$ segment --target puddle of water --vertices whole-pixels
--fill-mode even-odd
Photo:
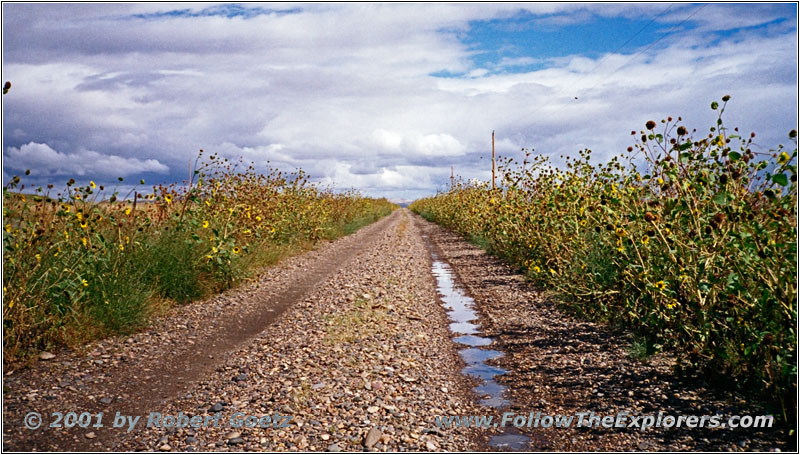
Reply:
[[[530,440],[527,436],[520,434],[507,433],[493,436],[490,438],[489,445],[496,448],[512,451],[523,451],[528,450]]]
[[[500,357],[504,354],[501,351],[482,349],[475,347],[459,350],[461,356],[467,364],[473,364]]]
[[[493,340],[489,338],[482,337],[471,335],[464,335],[453,339],[454,342],[470,346],[487,346],[492,344]]]
[[[480,404],[499,409],[509,406],[510,402],[502,397],[506,388],[493,379],[508,372],[504,369],[486,364],[485,361],[503,356],[501,351],[481,348],[493,344],[492,338],[477,336],[479,324],[472,322],[478,319],[474,306],[474,301],[457,287],[451,270],[447,264],[438,260],[433,253],[432,273],[436,279],[438,292],[451,320],[450,329],[456,336],[453,341],[467,347],[458,351],[467,365],[462,371],[463,374],[479,378],[482,382],[474,389],[481,398]],[[495,448],[514,451],[527,450],[530,437],[511,431],[490,437],[489,445]]]

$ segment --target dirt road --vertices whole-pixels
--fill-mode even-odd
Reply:
[[[508,387],[506,398],[513,402],[510,411],[526,415],[530,412],[566,416],[592,412],[599,416],[614,416],[626,412],[633,416],[659,416],[719,416],[722,423],[732,416],[759,416],[771,413],[718,383],[709,385],[703,378],[676,375],[673,368],[674,359],[665,354],[643,359],[631,358],[631,335],[571,317],[548,300],[516,271],[458,236],[431,224],[425,224],[422,231],[429,234],[441,258],[450,264],[467,292],[474,298],[481,317],[482,335],[495,338],[494,348],[506,353],[493,363],[509,371],[497,380]],[[681,427],[640,429],[641,427],[607,428],[596,426],[592,428],[523,428],[522,432],[531,437],[530,450],[543,451],[796,451],[796,437],[789,434],[784,423],[776,416],[773,428],[693,428]]]
[[[464,450],[473,444],[467,431],[431,432],[433,414],[473,412],[467,381],[459,374],[460,360],[449,340],[446,315],[438,303],[429,270],[429,257],[408,211],[399,211],[354,234],[301,256],[292,258],[267,271],[256,283],[179,309],[149,330],[129,337],[111,339],[89,346],[86,354],[60,352],[55,359],[37,364],[33,369],[6,374],[4,394],[4,443],[9,450],[363,450],[364,445],[381,450]],[[145,426],[152,411],[162,415],[219,416],[217,421],[203,421],[200,428],[168,429]],[[103,428],[92,427],[67,429],[47,428],[54,420],[52,412],[103,413]],[[292,416],[287,428],[231,428],[230,419],[237,412],[250,416]],[[111,426],[117,413],[124,416],[143,416],[131,432]],[[36,430],[25,429],[23,419],[32,410],[42,415],[45,425]]]
[[[508,354],[496,361],[511,372],[502,379],[510,388],[507,394],[515,411],[613,410],[628,405],[633,411],[654,409],[673,395],[690,404],[669,410],[700,412],[690,405],[697,400],[712,407],[723,402],[695,386],[670,391],[678,380],[664,373],[663,364],[645,365],[628,360],[613,335],[595,326],[575,322],[548,305],[513,272],[456,237],[403,209],[353,234],[270,268],[257,281],[210,299],[179,308],[139,334],[96,342],[81,352],[58,351],[55,358],[16,372],[5,372],[3,398],[4,450],[294,451],[400,451],[479,450],[485,448],[489,435],[499,430],[439,429],[434,424],[435,415],[498,414],[498,410],[479,406],[472,380],[460,374],[464,365],[448,328],[448,321],[431,274],[431,249],[450,264],[480,309],[482,329]],[[627,431],[528,431],[534,450],[768,449],[783,447],[776,432],[698,435],[709,443],[689,440],[693,433],[639,433]],[[88,425],[53,428],[54,412],[88,413]],[[25,428],[25,418],[33,412],[41,414],[43,425],[36,430]],[[252,416],[253,427],[245,427],[244,416]]]

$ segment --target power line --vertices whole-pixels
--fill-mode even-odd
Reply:
[[[642,27],[634,34],[630,37],[622,44],[612,51],[611,54],[615,54],[616,53],[623,48],[628,44],[637,36],[646,29],[652,24],[659,18],[668,12],[675,5],[672,2],[669,6],[656,15],[652,17],[650,21]],[[576,83],[582,80],[594,71],[603,64],[603,59],[600,59],[597,64],[586,73],[579,78]]]
[[[633,57],[615,70],[606,76],[600,81],[581,94],[582,97],[598,86],[603,83],[609,78],[631,63],[658,43],[671,34],[695,15],[708,4],[702,4],[702,5],[666,33],[648,46],[639,52]]]

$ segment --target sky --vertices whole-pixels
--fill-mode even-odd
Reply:
[[[461,179],[490,179],[491,132],[495,130],[497,155],[520,158],[522,147],[551,157],[558,166],[561,155],[573,156],[589,147],[598,163],[622,152],[634,142],[629,132],[642,129],[646,121],[682,116],[684,125],[703,134],[717,119],[709,104],[727,94],[732,96],[725,114],[725,124],[756,133],[757,152],[791,144],[786,135],[798,122],[797,4],[583,3],[388,3],[310,4],[202,3],[2,4],[2,81],[12,81],[11,91],[2,97],[3,183],[30,168],[29,184],[62,186],[70,178],[110,185],[123,176],[127,182],[145,179],[148,184],[182,182],[199,150],[289,171],[301,168],[322,186],[401,201],[428,196],[448,187],[451,165]]]

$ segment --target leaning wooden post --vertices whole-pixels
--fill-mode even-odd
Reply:
[[[492,187],[493,191],[496,187],[495,180],[495,133],[493,129],[492,134]]]

